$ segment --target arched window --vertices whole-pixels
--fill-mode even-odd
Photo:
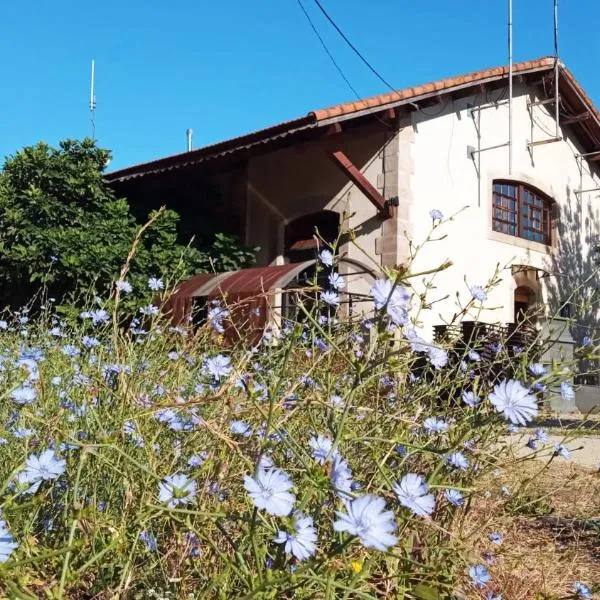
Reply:
[[[510,235],[549,245],[551,244],[552,218],[552,211],[553,201],[549,198],[534,188],[518,182],[496,180],[493,184],[493,207],[492,220],[493,230]]]
[[[340,216],[338,212],[324,210],[300,217],[291,222],[286,226],[284,240],[284,253],[287,260],[293,263],[316,258],[316,250],[319,245],[323,247],[323,242],[314,238],[317,230],[320,237],[328,243],[334,242],[339,235],[339,222]]]

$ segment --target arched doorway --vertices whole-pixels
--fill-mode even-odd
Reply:
[[[334,211],[325,210],[302,216],[287,224],[284,235],[284,251],[285,261],[289,263],[296,263],[317,258],[317,248],[325,243],[317,240],[315,235],[318,230],[319,237],[327,243],[334,243],[339,234],[340,224],[340,214]]]
[[[535,293],[531,288],[524,286],[518,286],[514,292],[514,319],[515,323],[521,323],[525,321],[531,321],[532,316],[537,304],[537,298]]]

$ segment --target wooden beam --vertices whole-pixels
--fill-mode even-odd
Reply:
[[[384,111],[383,111],[380,118],[386,121],[394,121],[396,117],[396,112],[395,108],[389,108]]]
[[[587,158],[588,161],[595,162],[600,161],[600,154],[592,156],[591,156]]]
[[[580,114],[569,117],[565,117],[561,118],[560,123],[566,125],[567,125],[592,118],[590,112],[586,112]]]
[[[325,134],[326,136],[338,134],[342,132],[342,125],[339,123],[333,123],[326,129]]]
[[[338,150],[331,153],[330,156],[333,161],[340,169],[362,192],[372,203],[376,207],[383,218],[390,218],[390,209],[382,195],[378,191],[368,180],[343,152]]]

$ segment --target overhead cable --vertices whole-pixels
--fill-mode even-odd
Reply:
[[[354,45],[329,14],[319,0],[313,0],[319,9],[348,45],[377,78],[393,91],[397,90],[386,80],[380,74]]]

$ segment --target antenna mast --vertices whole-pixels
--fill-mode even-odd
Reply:
[[[95,140],[96,138],[96,134],[95,111],[96,107],[95,84],[95,61],[96,60],[92,59],[91,64],[91,76],[90,99],[90,110],[91,114],[92,134],[92,139]]]
[[[512,112],[513,104],[513,4],[512,0],[508,0],[508,48],[509,70],[509,94],[508,109],[509,131],[508,154],[509,152],[509,175],[512,175],[513,167],[513,116]]]
[[[555,137],[558,138],[560,133],[559,128],[559,120],[560,116],[559,107],[560,102],[559,91],[559,52],[558,29],[558,0],[554,0],[554,44],[555,66],[555,118],[556,128]]]

